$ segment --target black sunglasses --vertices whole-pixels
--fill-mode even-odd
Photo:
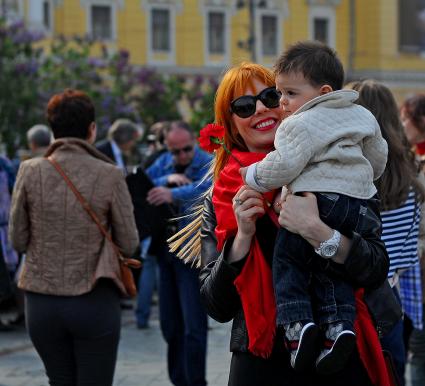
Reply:
[[[182,152],[186,153],[190,153],[193,149],[193,146],[189,145],[179,149],[174,149],[170,150],[171,154],[175,155],[179,155]]]
[[[273,87],[270,87],[265,89],[255,96],[247,95],[242,96],[234,100],[230,104],[231,108],[231,112],[234,113],[241,118],[247,118],[254,114],[256,110],[256,103],[258,99],[268,108],[275,108],[279,106],[279,102],[281,95],[280,91]]]

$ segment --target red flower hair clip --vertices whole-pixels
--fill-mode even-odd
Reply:
[[[200,148],[201,148],[207,152],[211,153],[221,147],[233,158],[242,166],[241,162],[231,153],[224,143],[225,128],[222,126],[214,123],[205,125],[200,131],[200,136],[198,140]]]
[[[199,144],[200,147],[207,152],[212,153],[217,149],[222,146],[228,153],[228,151],[224,144],[224,139],[225,129],[223,126],[212,123],[213,124],[208,124],[200,131]]]

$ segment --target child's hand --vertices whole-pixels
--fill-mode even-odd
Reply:
[[[241,175],[242,179],[245,185],[246,183],[246,176],[248,167],[242,167],[244,168],[240,168],[239,171]]]
[[[289,195],[287,194],[291,194],[291,193],[287,187],[285,186],[283,186],[281,190],[281,198],[280,196],[281,202],[285,202],[286,198]]]

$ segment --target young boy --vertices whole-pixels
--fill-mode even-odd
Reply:
[[[363,201],[377,194],[372,180],[379,178],[384,170],[387,157],[387,145],[381,134],[379,126],[373,115],[366,109],[353,103],[359,95],[351,90],[342,90],[344,75],[343,66],[333,50],[323,44],[315,42],[300,42],[290,47],[278,60],[275,66],[276,87],[282,94],[280,102],[287,116],[276,131],[275,149],[260,161],[240,171],[247,184],[258,191],[263,192],[287,185],[291,193],[315,192],[321,219],[334,230],[331,238],[323,242],[315,249],[300,236],[281,228],[276,242],[273,260],[273,277],[277,307],[277,324],[285,329],[285,340],[291,355],[291,365],[300,372],[313,364],[315,359],[317,371],[324,374],[338,371],[344,367],[355,345],[355,337],[353,325],[355,317],[354,289],[343,278],[328,273],[329,260],[337,255],[341,234],[349,235],[360,228],[365,218],[366,205]],[[325,333],[325,343],[319,356],[314,348],[319,329],[315,320]]]

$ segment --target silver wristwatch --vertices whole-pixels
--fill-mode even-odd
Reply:
[[[333,234],[331,238],[320,243],[319,247],[315,248],[315,252],[325,259],[329,259],[335,256],[337,252],[339,245],[340,245],[341,235],[337,230],[334,230]]]

